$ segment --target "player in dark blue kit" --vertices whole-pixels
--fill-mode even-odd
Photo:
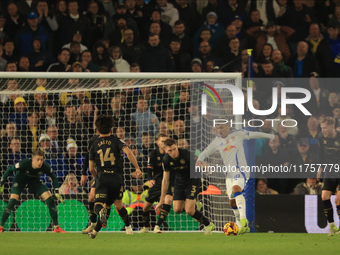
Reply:
[[[200,189],[200,179],[190,178],[190,161],[195,161],[195,159],[189,151],[184,149],[179,149],[177,143],[174,139],[168,139],[164,142],[165,146],[166,154],[163,159],[163,168],[164,170],[162,184],[162,192],[160,201],[156,208],[160,208],[164,203],[165,196],[168,190],[170,179],[170,171],[172,176],[175,172],[175,180],[173,202],[173,208],[175,213],[179,213],[183,212],[183,206],[187,214],[192,217],[205,226],[204,235],[210,235],[215,228],[214,224],[209,221],[202,213],[195,209],[196,199]]]
[[[89,161],[89,165],[90,171],[94,178],[96,178],[95,187],[95,200],[94,211],[99,217],[95,228],[92,232],[88,234],[90,238],[94,239],[102,227],[106,227],[108,218],[110,214],[111,206],[115,201],[122,199],[124,189],[123,186],[123,158],[121,151],[125,153],[130,161],[136,169],[136,171],[141,171],[133,154],[125,143],[125,142],[116,137],[111,135],[113,124],[113,120],[111,116],[99,116],[95,122],[96,128],[100,134],[98,139],[95,140],[90,150]]]

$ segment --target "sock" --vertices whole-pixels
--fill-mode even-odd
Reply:
[[[96,223],[97,221],[97,216],[94,211],[94,202],[89,202],[89,218],[91,223]]]
[[[236,192],[234,195],[236,202],[238,210],[240,215],[240,219],[246,219],[246,204],[244,196],[243,196],[242,192]]]
[[[99,213],[103,207],[101,204],[96,204],[94,208],[95,213],[98,215],[99,215]]]
[[[15,199],[10,199],[6,207],[3,212],[2,218],[0,224],[0,226],[3,226],[4,228],[4,225],[10,215],[11,211],[15,210],[14,209],[15,204],[16,206],[17,200]]]
[[[149,226],[149,210],[148,212],[144,212],[144,210],[142,214],[143,226],[148,228]]]
[[[57,226],[58,224],[58,218],[57,209],[54,202],[54,198],[52,196],[50,197],[46,200],[46,203],[49,209],[49,212],[51,216],[53,223],[54,226]]]
[[[96,226],[94,230],[97,232],[99,232],[101,230],[102,226],[102,224],[99,218],[98,219]]]
[[[330,200],[323,200],[324,212],[325,215],[329,223],[334,223],[333,208],[333,207]]]
[[[171,207],[171,205],[163,204],[162,208],[161,209],[160,215],[159,217],[156,226],[157,224],[160,228],[161,226],[166,219],[167,216],[170,211]]]
[[[210,223],[208,219],[204,216],[203,215],[202,213],[196,210],[193,216],[191,216],[202,224],[205,224],[203,225],[208,226]]]
[[[126,226],[130,226],[130,222],[129,218],[128,213],[125,207],[121,207],[123,208],[119,211],[118,212],[123,221],[124,221],[125,225]]]
[[[237,207],[232,207],[235,217],[236,221],[236,223],[240,228],[240,213]]]

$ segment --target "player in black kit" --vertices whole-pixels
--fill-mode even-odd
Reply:
[[[121,154],[121,150],[125,153],[130,161],[136,169],[136,171],[141,171],[133,154],[129,149],[125,142],[114,136],[110,136],[113,125],[113,120],[111,116],[99,116],[95,122],[96,128],[100,134],[99,138],[95,140],[90,150],[89,161],[89,165],[90,171],[94,178],[96,178],[95,189],[95,200],[94,211],[99,217],[98,221],[94,230],[89,235],[90,238],[94,239],[102,227],[106,227],[108,217],[109,217],[111,205],[117,200],[122,199],[123,193],[123,157]]]
[[[164,141],[168,139],[168,135],[161,133],[156,137],[156,143],[158,148],[152,151],[149,156],[148,161],[148,170],[147,175],[149,182],[149,188],[148,195],[144,203],[143,210],[143,228],[137,233],[149,233],[149,216],[151,208],[153,203],[160,200],[161,192],[161,186],[162,182],[163,174],[162,160],[165,154],[164,147]],[[161,233],[160,227],[165,220],[171,208],[172,198],[172,191],[173,187],[171,187],[172,182],[168,190],[167,194],[165,198],[165,203],[162,207],[160,215],[157,224],[154,229],[154,233]]]
[[[324,169],[318,169],[324,171],[324,186],[322,192],[322,197],[324,209],[324,212],[330,225],[330,228],[328,236],[333,236],[336,232],[336,234],[340,234],[338,227],[334,223],[333,211],[333,207],[330,200],[332,194],[336,192],[336,189],[340,182],[339,174],[334,171],[336,167],[339,169],[340,159],[340,133],[335,130],[335,120],[331,117],[325,117],[321,123],[321,129],[322,135],[319,139],[319,155],[321,164],[327,164],[327,167]],[[340,218],[340,190],[336,194],[335,202],[337,207],[337,211]]]
[[[164,172],[163,174],[161,198],[159,203],[156,207],[156,209],[161,207],[164,203],[165,196],[168,189],[170,177],[170,170],[171,174],[175,173],[175,180],[173,202],[173,208],[175,213],[179,213],[183,212],[183,207],[184,207],[187,214],[192,217],[205,226],[205,230],[204,234],[210,235],[215,228],[214,224],[207,219],[202,213],[195,209],[196,198],[200,188],[200,179],[190,178],[190,160],[195,161],[194,156],[187,150],[178,148],[177,142],[173,139],[168,139],[164,142],[165,146],[166,154],[163,159],[163,168]],[[184,206],[185,201],[185,208]]]

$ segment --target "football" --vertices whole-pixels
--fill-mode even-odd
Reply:
[[[229,222],[225,224],[223,230],[224,230],[224,234],[228,236],[230,236],[237,235],[239,231],[239,229],[236,223],[230,222]]]

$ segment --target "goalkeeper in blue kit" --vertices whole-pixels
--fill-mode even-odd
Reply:
[[[52,180],[55,196],[60,202],[64,203],[62,196],[58,193],[59,185],[58,180],[50,166],[44,161],[44,152],[38,150],[33,153],[32,159],[25,159],[9,167],[5,172],[0,181],[0,194],[3,194],[3,185],[8,176],[13,172],[16,172],[13,184],[11,188],[11,193],[9,202],[5,209],[4,209],[0,224],[0,233],[4,231],[4,225],[13,210],[19,199],[19,197],[24,188],[28,188],[30,192],[39,196],[46,202],[53,222],[53,229],[55,233],[66,233],[66,231],[62,230],[58,222],[58,218],[57,209],[54,202],[54,199],[46,186],[39,177],[44,174],[48,175]]]

